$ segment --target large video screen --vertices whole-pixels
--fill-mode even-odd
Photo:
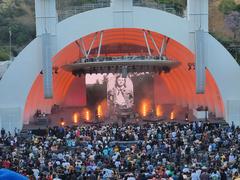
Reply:
[[[115,74],[108,77],[107,88],[107,97],[108,107],[110,112],[116,112],[122,109],[129,109],[133,108],[134,102],[134,94],[133,83],[129,76],[125,77],[124,77],[120,74]]]
[[[140,112],[142,108],[141,106],[146,99],[149,104],[149,108],[154,106],[152,106],[154,102],[153,97],[153,74],[136,73],[134,74],[129,74],[125,77],[122,76],[122,74],[87,75],[86,79],[87,89],[87,101],[88,107],[93,108],[91,109],[97,108],[98,104],[101,104],[101,102],[106,101],[106,116],[110,116],[118,113],[125,109],[130,110],[134,112]]]

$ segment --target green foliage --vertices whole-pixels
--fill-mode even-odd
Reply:
[[[235,9],[235,11],[236,11],[240,12],[240,4],[238,4]]]
[[[183,14],[183,12],[186,8],[187,4],[187,0],[156,0],[154,1],[161,4],[165,4],[173,6],[173,7],[176,11],[177,12],[181,12],[179,13]]]
[[[11,28],[12,36],[12,43],[13,45],[22,46],[29,42],[34,38],[35,34],[35,29],[22,24],[12,24],[14,25],[5,26],[1,26],[0,29],[0,44],[4,45],[9,43],[9,31]]]
[[[237,7],[237,6],[234,0],[222,0],[219,6],[219,10],[226,15],[227,14],[228,14],[232,11],[234,11]]]
[[[240,63],[240,52],[239,48],[235,47],[237,48],[233,48],[232,45],[234,41],[234,40],[225,36],[220,35],[212,32],[209,33],[220,42],[231,54],[236,60],[238,63],[239,65]],[[240,47],[240,42],[236,42],[234,43],[239,44]]]
[[[0,26],[0,33],[1,31],[0,36],[0,41],[1,43],[0,44],[3,45],[8,44],[9,40],[9,30],[8,26]]]
[[[9,42],[10,36],[9,31],[11,30],[12,38],[11,36],[12,42],[12,53],[13,55],[17,55],[22,48],[28,44],[31,40],[35,38],[35,24],[33,27],[33,24],[26,25],[27,23],[25,22],[23,23],[20,21],[22,17],[27,15],[27,12],[23,9],[24,4],[28,6],[30,5],[32,6],[34,2],[31,0],[3,0],[0,4],[0,47],[7,47],[9,46]],[[4,60],[8,59],[9,50],[4,49],[6,48],[1,48],[0,60]],[[31,2],[29,1],[33,2],[30,4],[26,4]],[[3,52],[7,50],[7,53]]]
[[[183,7],[186,7],[187,3],[187,1],[185,0],[154,0],[159,3],[170,4],[177,4]]]
[[[84,4],[97,2],[97,0],[73,0],[69,1],[63,0],[59,0],[57,1],[59,5],[60,3],[62,7],[71,6],[80,6]]]
[[[9,59],[9,48],[4,47],[0,47],[0,61],[4,61]]]
[[[23,7],[24,4],[28,6],[34,12],[34,0],[0,0],[0,57],[0,61],[9,59],[9,48],[5,48],[9,46],[9,30],[11,27],[12,35],[12,54],[16,56],[21,49],[25,46],[33,39],[35,38],[35,25],[32,24],[28,25],[23,24],[18,18],[27,15]],[[240,12],[240,4],[237,5],[233,0],[221,0],[219,7],[220,11],[227,15],[233,11],[237,11]],[[170,5],[178,12],[182,13],[185,9],[187,4],[187,0],[154,0],[155,2]],[[57,0],[57,5],[59,5],[59,8],[71,6],[80,6],[84,4],[97,2],[99,0],[71,0],[67,1],[65,0]],[[239,63],[240,61],[240,53],[233,49],[229,48],[230,44],[235,40],[225,37],[227,36],[218,36],[214,35],[232,54],[233,56],[238,58]],[[92,87],[95,88],[100,88],[98,87]]]
[[[22,46],[29,42],[33,39],[35,35],[35,31],[34,28],[31,28],[25,25],[19,24],[15,24],[11,26],[12,34],[12,40],[13,44],[17,44],[18,46]]]

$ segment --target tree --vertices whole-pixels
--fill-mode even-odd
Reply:
[[[222,0],[219,6],[219,10],[226,15],[230,13],[230,12],[235,10],[237,6],[234,0]]]
[[[240,12],[240,4],[238,4],[235,9],[236,11]]]
[[[240,12],[234,11],[233,11],[225,17],[225,23],[228,28],[234,33],[234,38],[235,40],[240,31]]]
[[[182,15],[183,13],[186,8],[187,4],[187,0],[154,0],[158,3],[162,3],[165,4],[172,5],[176,11],[181,13]]]
[[[9,59],[9,52],[8,48],[4,47],[0,47],[0,61],[10,60]]]

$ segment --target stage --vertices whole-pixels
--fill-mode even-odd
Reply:
[[[57,126],[72,126],[76,125],[80,126],[85,125],[100,125],[117,123],[120,125],[124,123],[128,124],[135,124],[158,123],[172,122],[177,123],[187,123],[195,121],[206,121],[212,123],[225,122],[221,119],[214,119],[210,117],[207,120],[203,119],[198,119],[194,116],[193,111],[186,108],[182,108],[182,107],[170,104],[162,105],[163,113],[158,117],[154,114],[149,113],[148,115],[144,117],[140,115],[140,114],[136,112],[136,116],[132,116],[128,118],[123,122],[121,118],[112,116],[111,118],[103,117],[98,118],[94,112],[94,110],[88,110],[88,119],[86,119],[86,115],[81,112],[87,112],[85,107],[61,107],[56,111],[54,113],[45,115],[46,121],[42,121],[39,123],[36,119],[29,124],[24,126],[24,129],[34,129],[50,127]]]

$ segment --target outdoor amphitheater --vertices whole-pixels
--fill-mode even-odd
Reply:
[[[27,45],[7,67],[0,81],[0,168],[0,179],[10,179],[7,175],[12,173],[19,179],[39,179],[54,180],[69,179],[104,180],[113,179],[136,180],[180,179],[205,180],[240,179],[240,88],[240,69],[235,59],[209,32],[208,0],[188,0],[186,11],[180,13],[170,6],[145,4],[139,0],[104,0],[61,13],[57,11],[55,0],[35,0],[36,38]]]

